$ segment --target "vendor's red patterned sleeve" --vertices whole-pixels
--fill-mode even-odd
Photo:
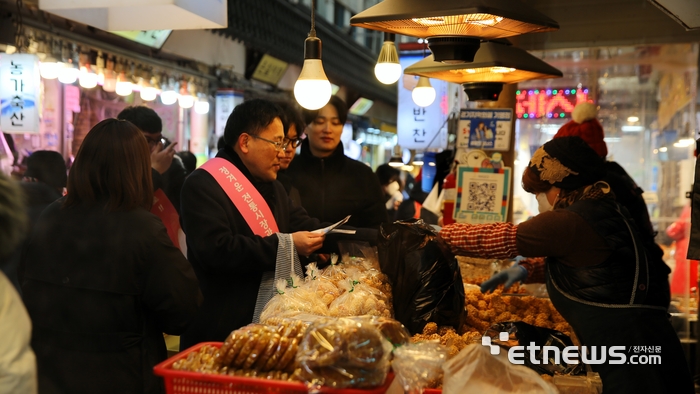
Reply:
[[[535,258],[528,258],[524,260],[520,261],[519,265],[524,267],[528,272],[528,276],[524,283],[545,283],[545,257],[537,257]]]
[[[515,257],[519,254],[516,245],[516,241],[517,225],[510,223],[500,223],[495,223],[474,225],[458,223],[448,225],[442,228],[440,235],[450,247],[452,252],[457,255],[464,255],[477,257],[505,259]]]

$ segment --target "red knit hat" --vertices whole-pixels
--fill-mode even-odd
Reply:
[[[553,138],[572,136],[577,136],[581,138],[601,157],[605,158],[608,152],[606,144],[604,140],[604,134],[602,126],[596,118],[597,112],[595,105],[586,102],[576,105],[572,114],[573,119],[561,127]]]

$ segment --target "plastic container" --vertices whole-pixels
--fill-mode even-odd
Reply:
[[[183,394],[187,393],[208,394],[255,394],[262,393],[299,394],[308,394],[308,389],[303,383],[224,375],[208,374],[176,370],[171,368],[176,361],[185,358],[192,352],[196,352],[202,347],[206,345],[221,347],[223,342],[204,342],[185,350],[158,364],[154,368],[155,374],[164,378],[166,394]],[[321,388],[321,393],[336,394],[378,394],[385,393],[393,379],[393,374],[389,373],[383,385],[373,389],[343,389]]]

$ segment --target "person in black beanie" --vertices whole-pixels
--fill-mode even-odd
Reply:
[[[609,185],[602,181],[606,174],[605,161],[580,137],[561,137],[548,142],[535,152],[522,177],[523,189],[537,196],[540,214],[520,224],[500,223],[473,225],[457,223],[443,227],[439,235],[455,254],[502,259],[513,258],[519,255],[528,257],[547,256],[542,263],[525,260],[495,275],[481,285],[481,292],[493,291],[502,283],[507,288],[517,281],[545,282],[552,304],[571,326],[583,346],[595,348],[603,363],[589,366],[601,375],[605,394],[628,393],[694,393],[693,384],[681,344],[668,318],[670,298],[668,275],[670,271],[663,261],[648,251],[634,222],[627,211],[617,203]],[[637,361],[657,355],[664,359],[655,365],[642,363]],[[614,346],[624,347],[622,351],[607,353]]]

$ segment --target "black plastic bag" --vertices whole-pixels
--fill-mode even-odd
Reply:
[[[535,354],[537,360],[543,360],[543,346],[553,346],[559,348],[561,353],[566,347],[573,346],[573,343],[568,336],[559,331],[537,326],[531,325],[524,322],[503,322],[494,324],[488,329],[484,335],[492,338],[492,343],[506,348],[514,345],[512,339],[516,340],[518,346],[528,346],[531,342],[540,348]],[[557,364],[550,357],[547,363],[533,364],[530,360],[530,356],[525,356],[524,361],[526,366],[541,374],[555,375],[572,375],[585,374],[585,364],[580,362],[576,364],[567,364],[561,357]],[[499,332],[508,332],[510,336],[508,343],[499,342]],[[530,355],[529,350],[525,354]],[[552,356],[549,352],[547,356]]]
[[[379,261],[382,272],[388,276],[391,282],[394,305],[394,315],[412,334],[421,333],[427,322],[434,322],[441,326],[451,326],[458,330],[466,318],[464,290],[458,262],[443,243],[438,242],[435,230],[421,220],[399,221],[390,224],[381,224],[378,245]]]

